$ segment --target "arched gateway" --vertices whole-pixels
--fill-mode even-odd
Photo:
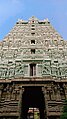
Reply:
[[[67,41],[64,40],[53,27],[50,23],[48,19],[46,19],[42,21],[33,16],[28,21],[20,20],[18,21],[8,35],[4,38],[2,42],[0,42],[0,119],[60,119],[60,116],[62,112],[62,109],[64,102],[67,98]]]

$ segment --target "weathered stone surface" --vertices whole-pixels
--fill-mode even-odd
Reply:
[[[21,119],[22,112],[23,106],[23,99],[22,101],[23,94],[26,89],[26,87],[41,87],[43,93],[45,106],[44,111],[45,119],[49,119],[54,118],[58,119],[62,111],[63,102],[66,98],[67,100],[67,41],[64,40],[53,27],[49,21],[50,20],[46,19],[42,21],[38,20],[36,17],[32,17],[27,21],[19,20],[10,32],[3,40],[4,41],[0,42],[0,118],[3,119]]]

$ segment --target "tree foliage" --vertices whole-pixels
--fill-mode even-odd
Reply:
[[[63,109],[63,113],[60,117],[60,119],[67,119],[67,100],[65,100]]]

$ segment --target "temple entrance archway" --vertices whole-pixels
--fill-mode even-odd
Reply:
[[[33,87],[29,86],[30,87],[24,87],[24,92],[22,96],[22,102],[21,115],[21,119],[29,119],[27,118],[31,119],[35,119],[35,115],[33,114],[36,112],[32,112],[32,116],[28,116],[30,115],[28,114],[30,107],[32,110],[33,111],[35,109],[39,111],[39,119],[45,119],[45,109],[44,96],[42,91],[42,87],[34,86]]]

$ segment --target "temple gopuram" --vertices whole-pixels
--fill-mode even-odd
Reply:
[[[18,20],[10,32],[6,35],[2,41],[0,41],[0,119],[60,119],[60,116],[63,112],[64,101],[67,99],[67,41],[63,39],[59,33],[53,27],[48,19],[42,20],[37,19],[37,18],[33,16],[27,21],[25,21],[21,19]]]

